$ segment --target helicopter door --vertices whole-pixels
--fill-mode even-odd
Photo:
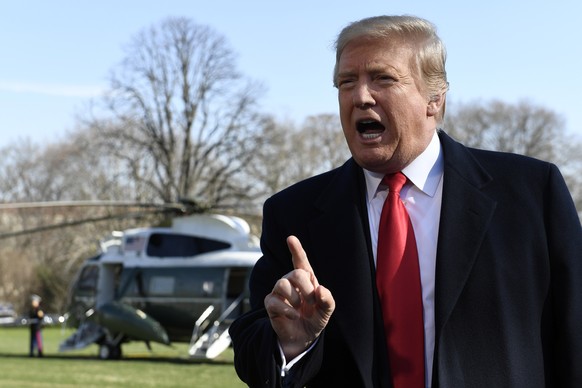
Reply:
[[[96,297],[96,307],[98,308],[107,303],[113,301],[115,298],[115,292],[118,285],[120,269],[121,269],[121,264],[103,264],[100,273],[98,281],[98,285]]]
[[[226,286],[222,289],[227,292],[223,299],[223,303],[222,312],[220,316],[209,328],[203,335],[198,336],[198,322],[194,330],[189,351],[190,356],[194,358],[200,358],[213,359],[225,350],[229,346],[231,342],[228,330],[232,322],[243,313],[243,308],[246,299],[248,299],[246,288],[249,270],[248,268],[226,268],[225,274]]]
[[[248,268],[232,268],[228,271],[227,288],[225,309],[229,309],[229,306],[233,307],[232,312],[228,315],[227,319],[234,319],[243,313],[244,299],[247,295],[243,296],[246,291],[246,287],[248,272]],[[238,300],[237,306],[230,306]]]

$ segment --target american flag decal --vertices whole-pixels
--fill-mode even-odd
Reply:
[[[129,251],[139,252],[143,249],[145,241],[145,238],[141,236],[129,236],[125,239],[125,243],[124,250],[128,252]]]

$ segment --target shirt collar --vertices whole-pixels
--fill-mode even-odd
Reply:
[[[435,195],[438,185],[443,175],[444,167],[441,147],[439,138],[435,130],[434,135],[426,149],[414,160],[401,171],[412,183],[415,186],[426,194],[431,197]],[[374,197],[377,191],[379,185],[384,176],[384,174],[374,172],[364,169],[367,190],[368,200]]]

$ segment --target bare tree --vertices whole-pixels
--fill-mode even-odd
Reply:
[[[274,123],[264,134],[265,143],[263,148],[257,152],[254,161],[252,175],[254,181],[264,187],[264,191],[268,196],[296,182],[339,166],[345,162],[350,156],[341,127],[338,116],[333,114],[322,114],[308,117],[298,128],[294,122],[284,122]]]
[[[70,281],[82,261],[96,252],[96,242],[113,230],[135,227],[137,217],[148,217],[144,225],[149,225],[159,220],[158,215],[143,214],[141,210],[114,206],[79,207],[61,205],[63,201],[82,200],[88,201],[122,199],[128,190],[123,182],[116,179],[114,168],[105,156],[94,152],[89,134],[82,131],[71,135],[67,140],[41,146],[27,141],[8,146],[0,151],[4,156],[0,161],[0,190],[2,202],[8,202],[15,207],[4,209],[0,212],[0,235],[12,237],[0,239],[0,300],[11,302],[22,309],[28,305],[28,296],[32,293],[42,294],[46,308],[55,312],[63,312]],[[13,203],[44,202],[40,207]],[[74,225],[76,228],[66,227],[50,228],[61,225]],[[129,211],[134,218],[124,217]]]
[[[310,175],[321,173],[342,165],[351,155],[347,146],[338,115],[334,114],[321,114],[308,117],[303,124],[299,134],[300,141],[306,143],[306,152],[310,162]]]
[[[122,199],[128,192],[121,192],[122,183],[118,178],[118,174],[112,160],[105,154],[99,152],[92,146],[92,135],[85,130],[70,133],[66,140],[41,145],[33,143],[29,140],[7,146],[1,151],[3,156],[0,162],[0,197],[3,202],[18,202]]]
[[[93,119],[90,124],[97,133],[101,147],[121,162],[128,180],[149,189],[153,196],[159,200],[170,202],[187,197],[207,208],[230,206],[244,199],[251,200],[256,194],[252,183],[240,178],[247,165],[262,142],[261,132],[270,121],[258,112],[257,99],[263,87],[243,78],[236,69],[236,57],[223,37],[210,28],[183,18],[171,18],[138,33],[127,48],[126,55],[120,66],[113,72],[110,90],[104,115]]]
[[[564,132],[564,120],[554,112],[546,108],[535,105],[527,101],[521,101],[516,104],[510,104],[497,100],[493,100],[484,104],[472,103],[461,105],[448,114],[445,127],[452,135],[460,139],[467,145],[507,152],[512,152],[547,160],[554,160],[559,156],[556,152]]]

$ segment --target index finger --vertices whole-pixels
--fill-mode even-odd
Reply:
[[[316,286],[318,284],[313,270],[310,264],[306,253],[297,237],[292,235],[287,238],[287,244],[291,253],[293,265],[294,269],[301,269],[306,271],[310,273],[313,281]]]

